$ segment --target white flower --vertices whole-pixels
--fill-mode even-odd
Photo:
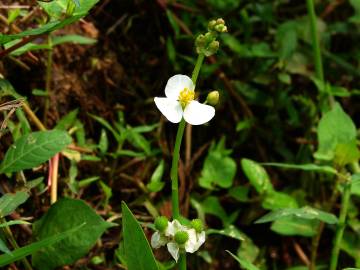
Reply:
[[[209,121],[214,117],[215,113],[215,109],[211,106],[199,103],[198,101],[194,100],[195,96],[195,92],[194,91],[195,87],[191,79],[187,76],[178,74],[173,76],[169,79],[165,88],[165,93],[166,97],[155,97],[154,100],[156,105],[161,112],[170,122],[175,123],[179,123],[183,117],[188,124],[195,125],[200,125],[205,123]]]
[[[170,222],[168,227],[166,231],[165,230],[165,235],[169,236],[174,237],[176,233],[180,231],[186,231],[189,237],[188,239],[184,245],[180,245],[176,242],[173,240],[168,243],[167,246],[169,252],[175,260],[177,262],[179,258],[180,250],[184,250],[187,252],[192,253],[196,252],[205,241],[205,230],[200,233],[196,233],[195,229],[189,229],[185,226],[181,225],[177,220],[172,221],[174,222]]]
[[[152,235],[151,240],[151,246],[156,249],[162,247],[160,246],[165,246],[168,242],[168,241],[167,237],[166,237],[158,231],[157,231]]]

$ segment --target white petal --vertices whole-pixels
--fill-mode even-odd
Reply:
[[[188,88],[190,90],[194,90],[194,85],[192,81],[188,76],[179,74],[171,77],[168,81],[165,88],[165,93],[166,97],[176,100],[178,99],[180,93],[184,88]]]
[[[193,229],[189,229],[188,231],[187,229],[188,236],[189,234],[189,238],[188,240],[185,244],[185,248],[186,252],[193,253],[198,250],[197,238],[196,231]]]
[[[211,106],[202,104],[197,101],[191,101],[186,107],[184,111],[184,115],[183,115],[186,122],[192,125],[200,125],[205,123],[209,121],[214,117],[215,113],[215,109]]]
[[[170,122],[174,123],[178,123],[180,122],[182,118],[183,112],[181,105],[178,101],[167,98],[157,97],[155,97],[154,100],[157,107],[160,111]]]
[[[179,231],[186,231],[186,227],[180,224],[181,223],[177,220],[173,220],[172,222],[169,222],[166,230],[165,233],[166,236],[175,236],[175,234]]]
[[[204,245],[205,239],[206,241],[206,236],[205,231],[200,232],[202,233],[197,234],[198,241],[197,244],[198,242],[198,247],[200,247],[203,243]]]
[[[179,258],[179,249],[178,245],[174,242],[171,242],[167,244],[167,246],[168,250],[171,255],[175,260],[177,262]]]
[[[151,240],[151,246],[156,249],[157,248],[162,247],[160,246],[165,245],[161,243],[161,237],[159,232],[157,231],[152,235]]]

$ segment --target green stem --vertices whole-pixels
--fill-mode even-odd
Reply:
[[[330,264],[330,270],[336,270],[337,268],[340,246],[345,228],[346,226],[346,219],[348,211],[351,194],[351,181],[349,181],[345,183],[345,184],[342,196],[341,210],[340,211],[339,222],[337,228],[336,234],[334,240],[333,247]]]
[[[50,105],[50,95],[51,87],[52,75],[53,55],[53,50],[52,39],[51,35],[49,35],[48,40],[48,44],[50,48],[48,51],[48,54],[46,68],[46,76],[45,89],[46,95],[45,99],[44,116],[44,123],[46,123],[47,115]]]
[[[179,199],[178,180],[178,166],[180,154],[180,149],[183,136],[186,124],[185,120],[182,119],[178,127],[175,143],[173,154],[172,164],[171,169],[170,176],[172,183],[172,203],[173,219],[179,219],[180,217]],[[197,81],[197,80],[204,58],[204,54],[199,54],[192,75],[192,80],[195,86]],[[178,265],[180,270],[186,270],[186,255],[181,253]]]
[[[308,14],[310,22],[311,32],[312,42],[314,55],[315,65],[316,77],[322,81],[324,81],[324,77],[323,68],[320,49],[319,41],[317,33],[317,19],[316,17],[314,4],[313,0],[307,0],[307,4]]]
[[[308,14],[310,22],[311,34],[315,66],[316,78],[320,80],[324,83],[325,83],[325,81],[323,67],[319,39],[317,31],[317,19],[315,11],[314,1],[312,0],[306,0],[307,2],[307,6]],[[333,97],[331,93],[327,93],[330,106],[332,107],[335,102]]]
[[[180,153],[180,148],[185,127],[186,123],[184,119],[182,119],[178,127],[173,155],[171,171],[172,191],[172,203],[173,219],[179,219],[180,215],[179,204],[178,183],[178,164]]]
[[[9,242],[13,248],[14,249],[18,249],[19,247],[15,239],[9,226],[8,225],[4,225],[6,226],[2,228],[4,234]],[[26,270],[33,270],[31,265],[27,259],[25,258],[23,258],[22,261]],[[6,219],[5,218],[1,218],[0,221],[0,223],[6,223]]]

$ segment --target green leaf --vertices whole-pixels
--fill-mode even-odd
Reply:
[[[2,227],[16,225],[24,224],[28,225],[32,223],[30,223],[22,220],[13,220],[3,223],[0,224],[0,228]]]
[[[104,154],[108,151],[109,143],[108,137],[105,129],[101,129],[100,139],[98,145],[98,147],[101,153]]]
[[[360,238],[358,233],[355,233],[351,231],[345,231],[344,234],[343,238],[340,244],[341,249],[355,260],[355,265],[356,267],[360,267]]]
[[[272,191],[273,192],[266,193],[264,200],[262,202],[262,207],[269,210],[274,210],[284,208],[297,208],[298,204],[296,200],[292,197],[284,192]]]
[[[279,163],[260,163],[265,166],[269,166],[278,167],[286,169],[294,169],[298,170],[311,171],[327,173],[332,174],[337,174],[337,170],[330,166],[326,166],[313,164],[297,164]]]
[[[12,213],[17,207],[23,203],[29,198],[29,194],[27,192],[19,191],[14,194],[10,193],[7,193],[0,198],[0,217],[4,217]]]
[[[281,235],[292,236],[314,237],[317,233],[317,229],[319,225],[319,221],[314,219],[305,219],[294,216],[289,216],[277,220],[273,222],[271,226],[271,230]]]
[[[246,176],[254,187],[258,193],[262,194],[267,192],[271,192],[274,191],[272,184],[268,175],[264,168],[256,162],[249,159],[243,158],[241,161],[241,165],[244,172]]]
[[[276,38],[279,49],[279,58],[283,60],[288,59],[292,56],[296,49],[298,44],[297,27],[297,22],[293,21],[290,20],[280,25],[277,29]]]
[[[112,226],[112,224],[104,221],[101,217],[97,215],[95,211],[83,201],[79,200],[64,198],[53,204],[45,215],[39,220],[34,223],[33,228],[34,238],[40,241],[60,232],[64,232],[79,225],[84,224],[80,231],[68,238],[61,241],[56,244],[41,250],[33,254],[32,260],[35,267],[42,270],[51,270],[63,265],[71,264],[85,255],[91,248],[106,229]]]
[[[60,45],[66,43],[70,43],[82,45],[92,45],[96,43],[98,41],[95,39],[86,37],[79,35],[65,35],[61,36],[56,36],[52,37],[52,46]]]
[[[149,244],[143,231],[136,219],[133,215],[130,210],[124,202],[122,202],[123,227],[124,247],[125,256],[128,270],[159,270],[155,259]]]
[[[0,238],[0,251],[7,254],[11,254],[11,252],[4,241],[3,241],[1,237]]]
[[[233,225],[232,224],[220,230],[216,229],[209,229],[206,231],[207,235],[216,234],[224,235],[225,236],[236,239],[240,241],[246,240],[245,239],[245,237],[243,233]]]
[[[206,158],[203,167],[199,181],[199,185],[204,188],[208,189],[212,189],[215,187],[227,188],[231,187],[236,173],[237,166],[235,161],[229,156],[230,152],[224,148],[224,138],[216,145],[212,145]]]
[[[272,211],[256,221],[255,223],[263,223],[270,222],[287,217],[294,216],[298,217],[298,218],[323,221],[325,223],[331,224],[335,224],[339,221],[338,220],[336,216],[330,213],[325,212],[308,206],[304,206],[306,207],[298,208],[289,208]]]
[[[249,187],[243,186],[237,186],[230,189],[228,195],[237,200],[241,202],[247,202],[249,199],[248,195],[249,193]]]
[[[77,118],[77,117],[79,110],[80,109],[75,109],[64,116],[58,121],[54,129],[63,130],[67,130],[73,126]]]
[[[250,270],[261,270],[258,268],[250,262],[243,258],[240,258],[235,255],[229,251],[227,249],[226,252],[228,252],[240,265],[243,269]]]
[[[59,0],[55,1],[47,2],[38,1],[38,3],[48,14],[51,18],[59,19],[63,17],[63,16],[66,12],[68,7],[69,0]],[[78,0],[79,4],[80,5],[75,5],[75,7],[72,13],[73,16],[85,16],[89,11],[99,0]]]
[[[360,173],[358,173],[351,176],[351,194],[353,194],[359,196],[360,196]]]
[[[319,123],[317,132],[318,136],[319,146],[317,152],[314,154],[315,158],[325,160],[330,160],[334,159],[337,146],[340,144],[353,144],[354,140],[356,140],[357,133],[356,128],[352,120],[343,110],[339,103],[336,103],[332,110],[324,114]]]
[[[50,236],[49,237],[37,242],[31,244],[12,251],[12,252],[8,254],[0,255],[0,267],[4,266],[19,260],[38,251],[39,250],[43,249],[50,248],[50,246],[58,242],[71,236],[73,236],[85,225],[83,224],[78,225],[80,226],[75,227],[64,232],[57,233]],[[49,268],[44,268],[40,270],[47,269]]]
[[[34,132],[23,136],[14,143],[8,150],[0,166],[0,172],[5,173],[16,172],[21,170],[33,168],[47,161],[57,153],[63,150],[66,146],[70,144],[72,140],[70,136],[65,131],[55,130],[45,131]]]
[[[161,181],[163,176],[164,170],[165,165],[164,160],[161,160],[159,164],[152,175],[150,181],[147,185],[147,188],[152,192],[159,192],[164,187],[165,183]]]

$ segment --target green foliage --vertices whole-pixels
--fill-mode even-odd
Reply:
[[[359,159],[360,153],[356,146],[355,140],[357,135],[356,128],[352,120],[343,110],[340,105],[341,104],[336,103],[332,110],[324,114],[319,123],[318,130],[318,136],[319,144],[318,151],[314,154],[317,159],[327,160],[338,159],[334,161],[339,161],[345,164]],[[341,150],[339,153],[338,146],[343,150],[345,146],[347,152],[350,152],[351,159],[347,160],[345,157],[341,156]]]
[[[122,226],[124,241],[124,246],[125,258],[128,270],[159,270],[155,259],[149,244],[147,240],[141,227],[133,215],[130,210],[124,202],[122,202],[123,225]]]
[[[33,168],[48,160],[57,153],[63,150],[66,146],[70,144],[72,140],[70,136],[66,132],[58,130],[53,130],[51,131],[46,131],[34,132],[23,136],[16,141],[8,150],[0,166],[0,172],[5,173],[16,172],[21,170]]]
[[[70,264],[74,262],[85,255],[96,242],[106,229],[114,225],[110,223],[106,222],[99,216],[84,202],[80,200],[70,199],[65,198],[60,200],[51,206],[47,213],[39,220],[34,223],[33,228],[34,238],[41,241],[58,233],[62,233],[76,227],[81,226],[81,230],[65,239],[50,247],[44,248],[34,253],[32,258],[33,264],[37,269],[46,270],[50,270],[63,265]]]
[[[147,185],[147,188],[152,192],[158,192],[162,190],[165,184],[165,182],[162,182],[162,178],[164,173],[164,169],[165,165],[164,160],[161,160],[159,164],[156,168],[151,177],[150,181]]]
[[[212,189],[216,187],[227,188],[231,187],[233,182],[234,177],[236,173],[237,166],[235,161],[230,157],[231,150],[227,150],[225,147],[225,139],[223,138],[217,143],[219,144],[214,144],[210,147],[209,152],[204,162],[203,168],[201,172],[201,176],[199,180],[199,185],[204,188],[208,189]]]
[[[269,213],[258,220],[257,219],[256,223],[264,223],[273,221],[287,217],[294,216],[295,216],[302,219],[317,220],[330,224],[336,224],[338,221],[336,216],[330,213],[325,212],[308,206],[300,208],[294,208],[282,209]]]
[[[273,187],[267,173],[263,167],[254,161],[247,159],[243,158],[241,161],[241,165],[244,172],[246,176],[250,182],[257,192],[261,194],[273,191]]]
[[[8,254],[0,255],[0,266],[4,266],[10,264],[19,260],[40,250],[50,248],[57,243],[61,241],[65,241],[67,238],[74,237],[82,228],[85,224],[81,224],[71,229],[61,232],[59,232],[41,240],[15,250]],[[46,266],[40,269],[48,269]]]
[[[14,194],[8,193],[7,193],[0,198],[0,218],[4,217],[11,214],[17,207],[26,201],[29,197],[28,192],[19,191]]]
[[[227,251],[241,266],[243,269],[250,270],[259,270],[259,268],[258,268],[250,262],[245,259],[241,258],[240,258],[237,256],[233,254],[229,251]]]

